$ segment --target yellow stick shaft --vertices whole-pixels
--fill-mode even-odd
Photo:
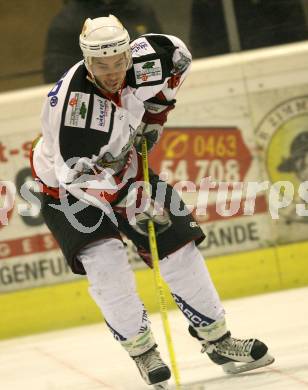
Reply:
[[[152,258],[154,272],[155,284],[157,292],[159,303],[160,312],[166,339],[166,341],[170,359],[171,367],[174,377],[177,389],[180,389],[180,378],[179,371],[177,366],[173,343],[170,328],[165,294],[163,289],[163,285],[159,267],[159,260],[154,222],[150,219],[148,226],[149,241]],[[142,150],[143,172],[146,192],[149,197],[151,196],[150,187],[149,173],[148,160],[147,143],[146,138],[143,138],[142,143]]]

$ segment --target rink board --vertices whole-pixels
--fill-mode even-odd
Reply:
[[[290,205],[281,211],[280,219],[273,220],[268,212],[266,192],[257,197],[254,215],[243,215],[243,207],[239,207],[238,213],[230,218],[222,218],[217,211],[220,205],[212,192],[209,198],[208,213],[199,215],[198,223],[206,230],[207,238],[200,247],[203,254],[210,258],[207,263],[221,297],[227,299],[308,285],[307,243],[307,215],[299,219],[295,214],[295,206],[304,202],[298,194],[299,181],[295,174],[278,170],[281,163],[290,156],[291,145],[306,127],[308,115],[308,72],[305,66],[308,58],[308,44],[305,42],[195,61],[192,72],[178,95],[177,109],[170,113],[167,129],[152,155],[151,165],[158,172],[167,172],[171,183],[187,180],[199,187],[201,179],[210,176],[218,182],[230,181],[235,182],[267,181],[271,184],[281,181],[288,181],[293,184],[295,196]],[[13,204],[2,216],[0,251],[2,278],[0,285],[0,339],[101,321],[101,314],[88,295],[86,280],[72,275],[49,233],[40,214],[27,214],[28,206],[17,191],[30,180],[31,174],[28,159],[32,141],[40,131],[39,115],[43,98],[51,86],[44,86],[0,95],[0,116],[1,130],[0,153],[0,179],[4,179],[11,184],[1,195]],[[151,270],[138,268],[136,274],[139,291],[148,310],[152,312],[158,309]],[[136,252],[131,251],[129,257],[136,267],[142,262]],[[175,306],[168,295],[168,307]],[[243,239],[238,239],[241,232]]]
[[[102,319],[101,314],[89,296],[87,289],[87,281],[83,279],[74,282],[31,289],[0,295],[1,318],[0,325],[0,339],[65,328],[98,322]],[[278,247],[226,256],[216,257],[208,260],[207,264],[222,300],[269,292],[283,289],[294,288],[308,285],[308,264],[307,260],[308,248],[308,243],[304,242]],[[158,305],[154,287],[154,278],[151,269],[143,269],[135,271],[139,292],[149,312],[158,311]],[[167,293],[168,307],[175,308],[169,293]]]

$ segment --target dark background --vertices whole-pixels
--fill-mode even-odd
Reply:
[[[308,0],[160,0],[134,0],[130,6],[129,1],[125,1],[126,5],[121,6],[121,0],[107,0],[26,0],[0,0],[0,31],[1,37],[0,92],[44,84],[56,81],[58,73],[62,74],[66,68],[80,59],[78,44],[79,27],[87,16],[93,17],[96,2],[99,17],[103,8],[107,14],[113,9],[122,10],[113,14],[119,17],[130,33],[132,38],[144,32],[162,32],[180,37],[189,47],[195,59],[244,50],[254,49],[293,42],[303,41],[307,39]],[[236,32],[229,27],[233,17],[236,23]],[[233,5],[233,16],[230,12],[230,4]],[[161,31],[150,31],[156,26]],[[118,13],[126,15],[123,20]],[[93,13],[89,15],[83,14],[89,12]]]

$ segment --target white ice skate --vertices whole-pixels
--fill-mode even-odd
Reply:
[[[154,347],[152,349],[143,354],[133,358],[138,368],[141,375],[147,384],[152,385],[155,390],[164,390],[168,389],[168,385],[167,380],[170,378],[171,374],[170,370],[166,364],[162,360],[158,351]]]
[[[267,352],[268,350],[267,346],[262,342],[256,339],[238,339],[232,338],[229,332],[216,342],[209,342],[203,343],[203,347],[202,352],[206,352],[213,362],[221,366],[225,373],[230,374],[236,374],[252,370],[269,365],[274,362],[274,358]]]

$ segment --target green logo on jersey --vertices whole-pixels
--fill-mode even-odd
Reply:
[[[79,112],[83,120],[84,119],[85,119],[87,111],[87,110],[86,106],[84,102],[82,102],[82,104],[80,108]]]
[[[149,61],[145,63],[142,67],[144,69],[149,69],[153,68],[153,67],[155,63],[154,61]]]

